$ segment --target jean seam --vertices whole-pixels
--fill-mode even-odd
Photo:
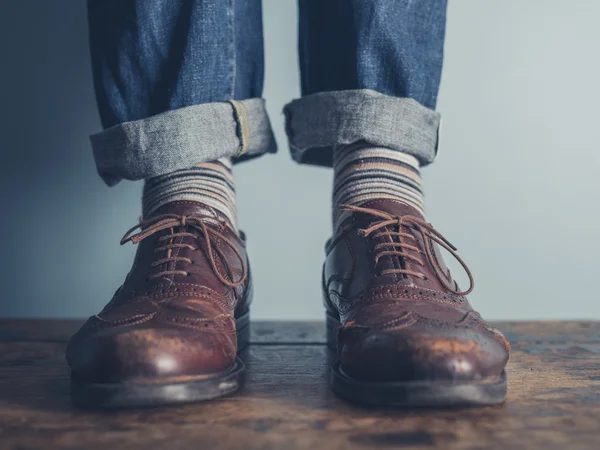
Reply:
[[[231,0],[230,5],[230,24],[232,39],[231,43],[232,53],[232,78],[230,94],[230,98],[234,99],[235,95],[236,75],[237,66],[236,43],[235,15],[235,0]]]
[[[234,119],[236,123],[236,133],[240,141],[239,151],[236,155],[237,158],[247,151],[249,145],[250,135],[247,113],[246,109],[243,103],[235,100],[230,100],[229,102],[232,106],[234,114]]]

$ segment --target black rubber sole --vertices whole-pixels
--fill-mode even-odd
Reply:
[[[246,369],[242,360],[238,357],[232,367],[218,374],[190,376],[161,380],[149,380],[133,381],[125,383],[93,383],[80,378],[75,374],[71,374],[70,392],[73,403],[78,406],[88,408],[112,409],[154,407],[190,403],[211,400],[231,394],[242,388],[245,382]],[[242,351],[248,346],[250,337],[250,329],[249,314],[247,313],[236,320],[238,347],[238,353]]]
[[[344,399],[365,405],[377,406],[411,408],[450,408],[484,406],[499,404],[505,401],[507,390],[507,377],[504,371],[497,377],[468,382],[454,381],[376,382],[372,382],[355,379],[345,374],[338,361],[332,367],[330,378],[330,386],[334,393]],[[339,319],[327,314],[327,336],[329,348],[337,354],[337,330],[340,326]]]

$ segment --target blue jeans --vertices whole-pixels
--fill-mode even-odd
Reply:
[[[144,179],[226,156],[239,161],[275,151],[276,147],[262,96],[264,65],[261,0],[87,0],[93,73],[97,100],[104,131],[90,137],[100,175],[110,186],[123,179]],[[331,165],[332,151],[336,146],[361,141],[414,154],[424,165],[432,162],[436,153],[439,116],[434,110],[441,74],[447,0],[299,0],[299,45],[302,97],[285,106],[286,127],[294,160],[310,164]]]

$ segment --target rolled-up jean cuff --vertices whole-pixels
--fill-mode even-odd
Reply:
[[[145,179],[187,168],[199,163],[226,157],[230,157],[237,161],[276,152],[276,145],[263,98],[255,98],[246,100],[201,104],[168,111],[148,118],[116,125],[90,137],[98,172],[104,181],[111,186],[116,184],[123,179],[134,180]]]
[[[440,114],[424,106],[412,99],[389,96],[368,89],[325,92],[309,95],[293,101],[285,106],[286,129],[293,159],[301,163],[325,166],[332,166],[333,149],[337,146],[363,142],[375,146],[381,146],[413,155],[424,165],[434,161],[437,151]]]

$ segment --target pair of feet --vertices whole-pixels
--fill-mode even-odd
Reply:
[[[510,345],[499,331],[489,326],[464,298],[469,291],[461,291],[443,262],[439,245],[454,254],[454,247],[411,206],[395,200],[372,200],[358,207],[348,206],[337,232],[327,244],[323,276],[323,290],[327,316],[328,344],[338,357],[331,376],[331,387],[339,396],[362,403],[405,406],[432,406],[492,404],[504,401],[506,390],[505,368]],[[232,229],[226,219],[202,203],[179,201],[162,206],[152,217],[128,232],[121,242],[140,243],[131,272],[103,311],[89,319],[70,341],[67,351],[73,399],[78,405],[104,407],[148,406],[204,400],[232,393],[243,385],[245,367],[237,355],[249,344],[249,308],[252,296],[252,284],[243,236]]]

